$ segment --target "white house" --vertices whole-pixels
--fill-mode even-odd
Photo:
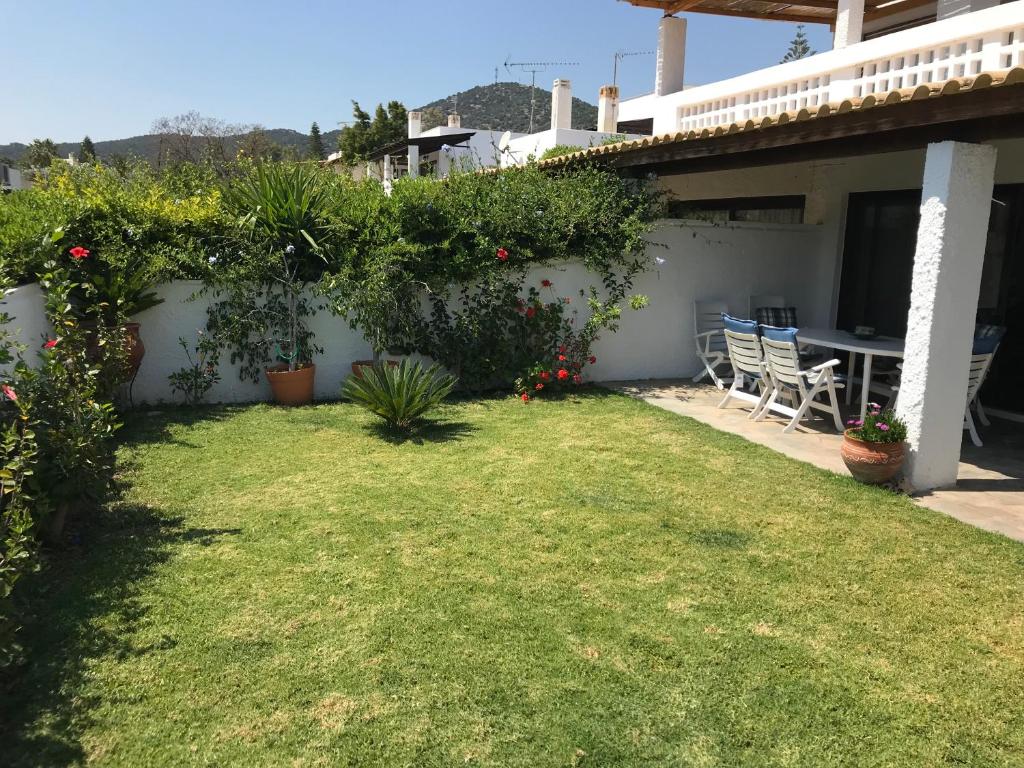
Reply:
[[[362,165],[348,169],[342,162],[340,153],[331,154],[325,163],[339,172],[347,172],[358,178],[369,177],[377,179],[387,186],[401,176],[428,173],[443,177],[453,170],[472,170],[500,165],[500,145],[504,136],[506,141],[520,135],[485,129],[462,128],[459,114],[448,114],[447,125],[422,130],[422,113],[413,111],[408,113],[408,132],[406,138],[374,150]]]
[[[629,0],[633,5],[662,9],[654,92],[620,103],[617,129],[650,134],[644,138],[545,161],[554,167],[587,158],[632,175],[655,176],[670,195],[677,225],[693,236],[664,238],[666,265],[658,272],[676,289],[678,326],[641,329],[629,353],[642,355],[648,343],[687,361],[685,374],[700,370],[693,348],[694,320],[684,307],[695,299],[723,299],[736,314],[746,313],[751,294],[776,294],[798,307],[801,325],[846,329],[865,324],[905,341],[899,411],[909,426],[908,480],[919,490],[956,482],[975,323],[1003,325],[1007,332],[983,392],[987,406],[1012,417],[1024,410],[1019,393],[1024,366],[1024,70],[1024,0],[995,5],[989,0],[889,0],[805,0],[791,5],[752,0]],[[835,29],[835,50],[684,90],[686,23],[679,11],[830,24]]]

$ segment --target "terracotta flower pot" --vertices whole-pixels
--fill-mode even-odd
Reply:
[[[313,397],[316,365],[310,363],[304,365],[293,371],[288,370],[288,365],[278,365],[266,370],[266,375],[271,387],[275,402],[281,405],[296,406],[311,404]]]
[[[852,476],[860,482],[871,484],[880,484],[892,480],[901,469],[905,456],[905,442],[879,443],[865,441],[852,436],[848,429],[844,434],[844,440],[841,447],[841,455]]]
[[[358,360],[351,363],[352,374],[358,378],[363,378],[362,370],[367,367],[372,368],[375,364],[373,360]],[[386,363],[389,367],[394,368],[399,367],[399,361],[393,360],[384,360],[377,363]]]

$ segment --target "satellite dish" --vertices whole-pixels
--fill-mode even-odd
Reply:
[[[512,137],[511,131],[504,132],[499,141],[498,148],[500,152],[504,153],[507,149]]]

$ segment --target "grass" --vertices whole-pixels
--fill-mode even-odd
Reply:
[[[84,764],[117,766],[408,765],[634,766],[1021,765],[1024,755],[1024,545],[970,528],[881,490],[867,488],[638,402],[599,391],[559,402],[472,401],[444,406],[441,424],[405,441],[377,430],[369,414],[341,403],[287,411],[265,406],[142,414],[126,429],[124,496],[28,586],[38,616],[24,631],[30,662],[3,700],[3,763],[8,766]]]

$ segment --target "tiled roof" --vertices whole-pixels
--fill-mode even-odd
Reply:
[[[699,131],[679,132],[590,148],[538,162],[541,167],[559,166],[582,159],[629,153],[653,147],[715,138],[730,135],[768,130],[796,122],[822,120],[853,112],[861,112],[909,102],[950,98],[959,94],[1006,86],[1024,84],[1024,68],[1013,68],[1003,71],[982,73],[976,76],[956,78],[942,82],[928,84],[829,103],[816,107],[784,112],[771,116],[706,128]]]

